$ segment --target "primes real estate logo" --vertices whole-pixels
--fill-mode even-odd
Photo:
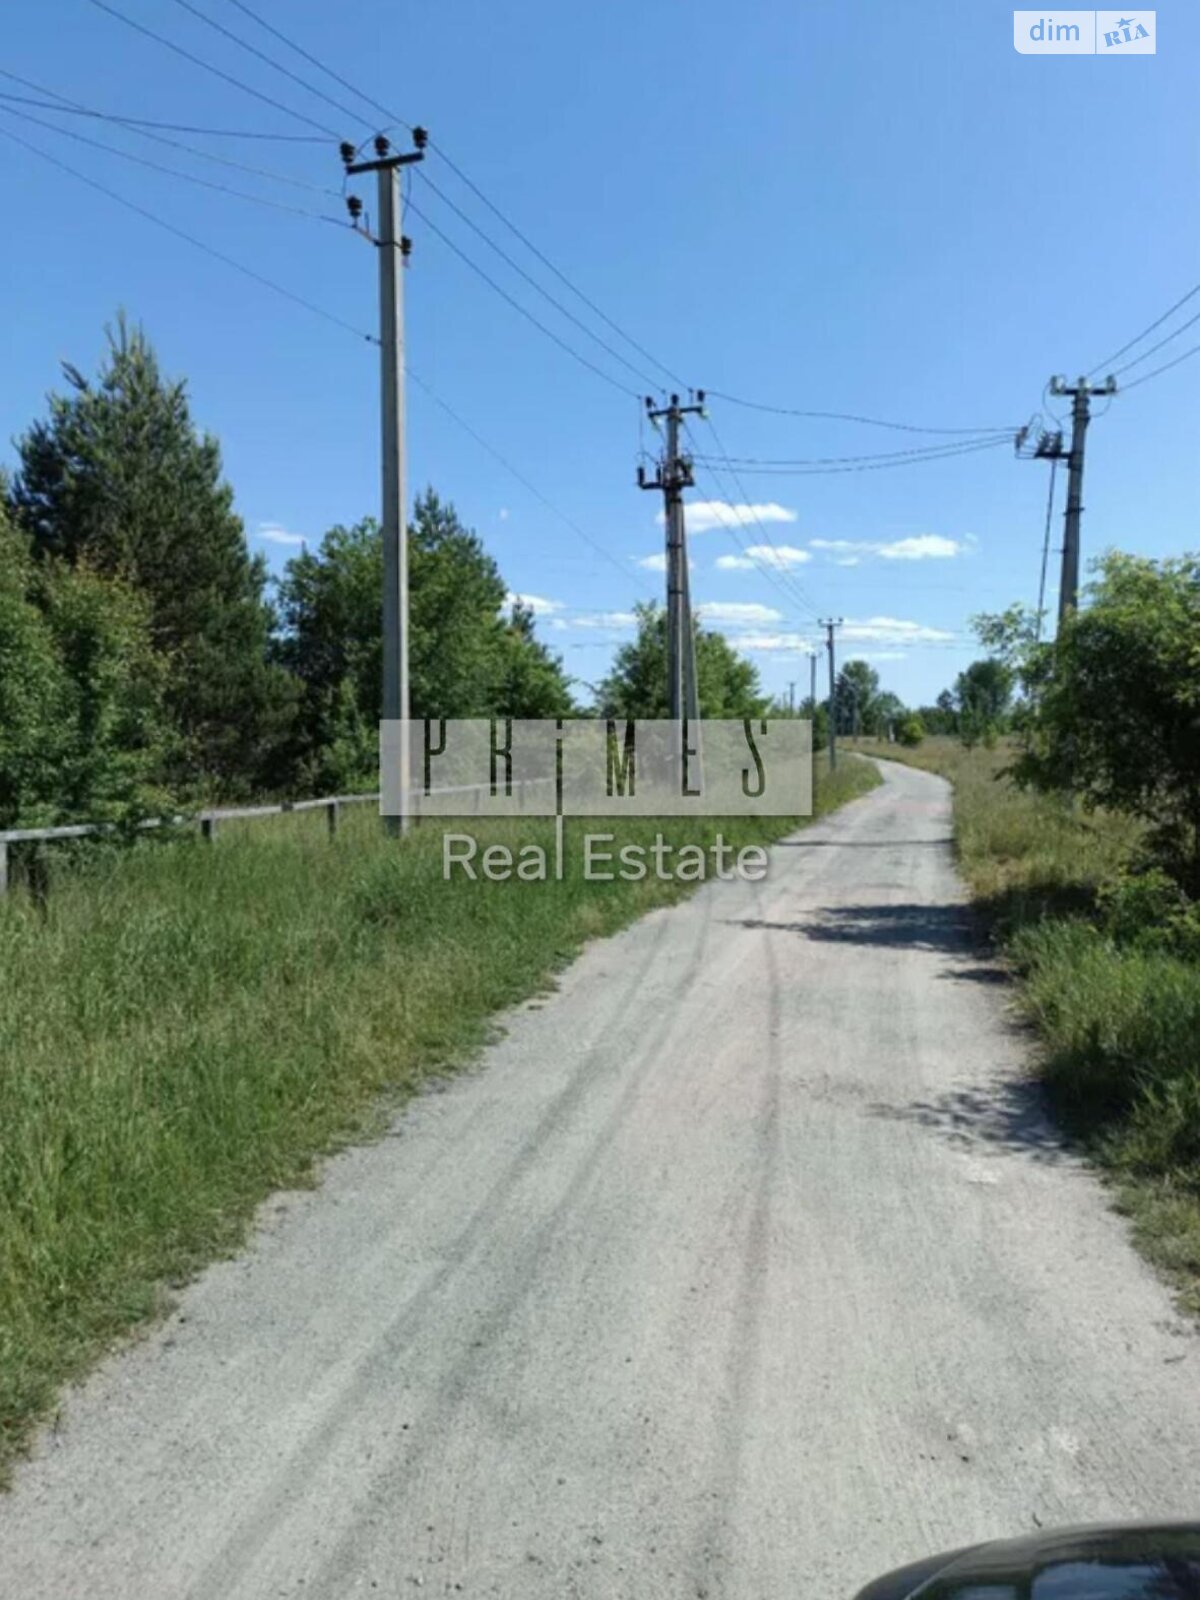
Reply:
[[[811,723],[802,720],[758,718],[699,722],[626,719],[493,719],[383,721],[380,726],[381,812],[391,817],[472,819],[556,818],[555,877],[562,876],[563,818],[604,818],[616,823],[652,818],[808,816],[812,809]],[[671,848],[659,835],[657,844],[622,843],[619,828],[583,837],[585,872],[592,877],[643,877],[648,869],[630,854],[649,851],[657,876],[704,877],[707,871],[663,870]],[[471,878],[483,863],[485,876],[538,878],[536,846],[528,846],[527,872],[505,846],[486,849],[475,835],[443,833],[444,876],[457,864]],[[713,844],[718,873],[723,876],[729,848],[717,834]],[[758,864],[766,865],[763,851],[752,850]]]
[[[1014,46],[1020,54],[1143,55],[1156,53],[1156,11],[1064,11],[1046,12],[1021,10],[1014,12]]]

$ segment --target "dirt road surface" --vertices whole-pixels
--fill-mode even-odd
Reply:
[[[1165,1290],[1133,1253],[1097,1182],[1060,1146],[1022,1076],[1030,1046],[1009,1020],[1007,989],[976,947],[950,856],[949,790],[937,777],[888,765],[884,787],[774,850],[767,883],[717,885],[585,952],[550,999],[521,1008],[476,1070],[417,1100],[382,1141],[333,1160],[319,1189],[270,1204],[252,1248],[187,1289],[175,1316],[75,1392],[0,1506],[0,1594],[24,1600],[253,1600],[425,1594],[531,1600],[843,1600],[878,1570],[937,1548],[1079,1520],[1197,1515],[1200,1492],[1200,1355]]]

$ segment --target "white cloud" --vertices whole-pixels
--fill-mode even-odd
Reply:
[[[584,616],[576,616],[571,619],[571,625],[580,628],[597,628],[618,629],[633,628],[637,622],[636,616],[629,612],[614,611],[594,613]]]
[[[519,604],[537,616],[547,615],[564,609],[564,603],[529,593],[517,593],[510,591],[505,595],[505,605],[510,608]]]
[[[809,541],[809,547],[842,557],[835,564],[842,565],[857,564],[862,556],[876,556],[886,560],[950,559],[962,554],[974,541],[971,535],[959,540],[931,534],[924,534],[891,541],[828,539],[814,538]]]
[[[782,613],[772,607],[755,603],[717,602],[703,602],[695,608],[704,621],[748,625],[774,623],[782,620]]]
[[[271,521],[258,522],[255,532],[255,537],[262,541],[289,547],[303,547],[306,543],[305,536],[291,532],[279,523]]]
[[[748,546],[744,555],[724,555],[718,558],[715,564],[719,570],[751,570],[766,567],[778,570],[787,570],[811,561],[812,557],[807,551],[785,544],[781,545],[758,545]]]
[[[759,523],[795,523],[798,512],[774,502],[760,503],[736,503],[721,501],[690,501],[685,506],[685,518],[688,531],[697,533],[721,527],[741,526]],[[660,511],[656,520],[662,525],[665,515]]]
[[[659,552],[646,557],[637,559],[636,564],[641,568],[648,571],[659,573],[666,573],[666,557],[665,552]],[[689,557],[688,566],[690,571],[694,571],[694,563]]]
[[[508,521],[510,514],[509,509],[506,507],[500,507],[498,514],[499,521]]]
[[[877,651],[855,652],[854,659],[870,661],[891,661],[907,659],[907,652],[902,650],[888,651]]]
[[[948,559],[959,555],[965,547],[961,541],[934,535],[922,535],[902,539],[881,545],[877,553],[886,560]]]
[[[553,617],[549,625],[553,630],[560,631],[566,631],[569,625],[566,621],[559,617]]]
[[[858,567],[861,563],[861,558],[855,556],[836,558],[834,564],[840,567],[849,568]]]
[[[771,633],[762,632],[737,635],[731,641],[738,650],[754,653],[773,653],[777,652],[801,654],[806,656],[812,653],[811,642],[798,633],[781,632]]]
[[[848,620],[840,630],[841,638],[848,642],[856,640],[873,641],[889,644],[902,644],[952,641],[956,637],[953,633],[908,620],[877,616],[857,621]]]

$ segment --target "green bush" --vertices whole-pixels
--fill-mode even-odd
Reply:
[[[1107,1156],[1115,1165],[1141,1174],[1170,1175],[1200,1191],[1200,1060],[1195,1043],[1200,1034],[1200,971],[1195,964],[1159,950],[1120,946],[1105,933],[1084,921],[1046,921],[1021,929],[1009,947],[1026,974],[1025,1000],[1047,1043],[1045,1075],[1058,1103],[1079,1128],[1105,1135]]]
[[[1160,867],[1137,873],[1124,873],[1100,886],[1097,893],[1097,905],[1103,929],[1117,946],[1176,955],[1184,959],[1200,960],[1200,906],[1189,900],[1175,880]]]
[[[896,736],[900,744],[909,748],[914,748],[921,744],[925,736],[925,728],[920,716],[914,713],[910,713],[899,721],[896,730]]]

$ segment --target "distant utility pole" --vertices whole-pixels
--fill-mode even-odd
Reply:
[[[1060,377],[1051,378],[1050,393],[1056,396],[1071,396],[1073,400],[1071,445],[1067,454],[1068,480],[1058,617],[1060,626],[1068,613],[1077,607],[1080,558],[1080,530],[1086,429],[1090,416],[1090,398],[1093,394],[1112,395],[1117,391],[1116,379],[1110,375],[1101,386],[1092,387],[1083,376],[1072,386]]]
[[[413,152],[392,155],[388,140],[381,135],[374,138],[375,160],[357,163],[355,147],[343,143],[341,150],[347,176],[374,171],[378,179],[378,234],[374,239],[379,261],[381,371],[381,445],[383,572],[382,621],[383,636],[382,719],[406,724],[409,718],[408,601],[404,403],[404,343],[402,269],[412,247],[402,231],[402,212],[398,168],[423,160],[428,136],[423,128],[413,129]],[[386,818],[389,833],[404,834],[408,827],[411,780],[409,744],[406,726],[398,750],[399,765],[400,815]],[[356,225],[362,208],[356,197],[349,197],[348,207]]]
[[[699,719],[698,687],[695,663],[695,642],[691,611],[682,490],[694,484],[691,458],[679,451],[679,428],[685,414],[703,415],[704,390],[695,391],[696,404],[681,405],[677,394],[670,395],[667,407],[656,408],[651,397],[644,402],[651,421],[665,420],[666,446],[653,480],[647,478],[644,466],[638,466],[637,479],[639,488],[662,491],[664,499],[666,558],[668,707],[671,720]]]
[[[810,669],[810,695],[813,718],[815,722],[817,700],[816,696],[817,684],[817,669],[818,651],[814,648],[809,651]]]
[[[794,716],[795,708],[795,682],[790,680],[788,685],[789,691],[788,704],[789,702],[789,713]]]
[[[835,658],[835,630],[845,622],[842,618],[821,620],[819,624],[827,630],[827,647],[829,674],[829,713],[828,720],[829,762],[831,771],[836,769],[836,681]],[[815,683],[815,656],[814,658],[814,685]]]

